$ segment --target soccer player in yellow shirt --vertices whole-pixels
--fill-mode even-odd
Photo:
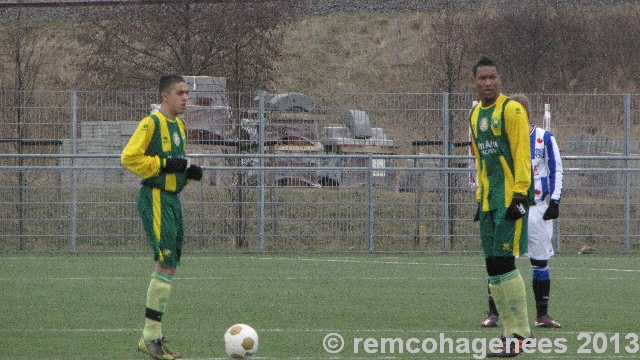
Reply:
[[[504,341],[503,346],[498,353],[489,353],[486,357],[514,357],[521,353],[522,341],[532,336],[528,320],[525,285],[521,275],[515,264],[515,258],[527,253],[527,219],[529,206],[533,203],[533,191],[528,116],[522,105],[500,93],[501,80],[497,65],[490,59],[483,57],[474,65],[472,83],[481,101],[470,111],[470,121],[472,146],[475,154],[478,183],[476,198],[478,205],[475,220],[480,222],[480,233],[489,281],[489,286],[502,320]]]
[[[142,336],[138,344],[138,349],[155,359],[164,360],[172,360],[182,357],[168,346],[162,332],[161,321],[169,299],[172,280],[181,257],[184,233],[182,211],[179,195],[189,180],[201,181],[202,169],[196,165],[189,166],[185,155],[186,135],[185,123],[177,116],[185,112],[188,95],[188,86],[183,77],[176,75],[167,75],[160,78],[159,91],[162,100],[160,108],[141,120],[137,128],[121,154],[121,164],[130,172],[142,178],[142,186],[139,193],[137,205],[149,244],[153,250],[155,265],[147,292],[145,315],[145,323]]]

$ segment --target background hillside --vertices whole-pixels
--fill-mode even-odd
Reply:
[[[388,2],[406,6],[403,11],[392,11],[390,3],[373,1],[355,11],[357,1],[347,1],[343,9],[354,7],[354,11],[345,11],[319,15],[309,15],[292,25],[285,35],[284,53],[279,65],[274,88],[278,91],[341,92],[467,92],[471,65],[482,55],[488,55],[501,63],[506,91],[535,93],[582,93],[635,92],[640,75],[634,64],[640,61],[637,50],[640,46],[639,6],[623,2],[576,1],[568,5],[549,6],[549,1],[533,1],[512,6],[503,6],[511,1],[423,2]],[[429,11],[407,11],[421,8],[429,8]]]
[[[548,93],[607,93],[636,92],[640,76],[640,21],[640,5],[635,1],[613,0],[587,0],[567,1],[535,0],[524,2],[509,0],[391,0],[311,0],[299,2],[298,17],[280,27],[282,38],[277,51],[268,81],[248,85],[248,89],[281,92],[295,91],[309,93],[364,92],[469,92],[469,68],[482,55],[493,57],[501,65],[505,92]],[[110,89],[97,85],[96,77],[111,77],[115,71],[89,74],[86,70],[94,43],[80,41],[91,28],[79,21],[94,7],[4,9],[0,14],[0,75],[4,85],[13,81],[16,46],[22,47],[20,56],[23,63],[40,56],[32,80],[37,89]],[[21,39],[11,30],[11,20],[16,11],[21,11],[27,25]],[[138,88],[158,76],[154,73],[138,77],[124,88]],[[109,15],[99,18],[100,22],[116,20],[125,8],[119,7]],[[196,72],[190,75],[232,76],[217,70]],[[114,55],[115,62],[131,57]],[[92,66],[101,66],[94,55]],[[107,48],[105,53],[116,52],[117,48]]]

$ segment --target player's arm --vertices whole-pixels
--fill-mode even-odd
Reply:
[[[547,131],[544,136],[545,148],[545,159],[549,173],[549,187],[550,199],[560,201],[563,184],[563,166],[558,146],[555,138],[551,133]]]
[[[475,139],[476,129],[473,127],[478,125],[470,119],[474,117],[474,111],[477,119],[477,114],[478,108],[474,107],[469,114],[471,131],[470,136],[471,144],[471,148],[472,152],[475,157],[476,177],[477,186],[476,189],[476,198],[477,202],[481,202],[481,186],[483,178],[482,175],[482,165],[480,157],[480,153],[477,145]]]
[[[123,167],[132,173],[142,178],[148,178],[156,176],[160,173],[161,167],[160,158],[157,156],[152,156],[144,155],[152,139],[155,129],[155,122],[149,117],[145,117],[139,124],[137,128],[122,152],[121,157],[121,163]]]
[[[477,145],[474,138],[472,136],[471,140],[472,152],[474,154],[475,158],[476,175],[477,179],[476,196],[477,203],[481,201],[481,187],[480,185],[482,180],[481,173],[481,161],[479,157],[479,149],[478,151]]]
[[[526,195],[531,184],[531,155],[529,133],[529,125],[528,116],[523,106],[515,101],[511,101],[506,105],[505,112],[505,127],[510,144],[510,148],[513,159],[514,171],[514,184],[512,190],[515,193]]]
[[[476,171],[476,199],[477,205],[476,212],[473,219],[474,222],[480,220],[480,214],[483,209],[482,196],[482,192],[481,187],[483,183],[483,176],[481,173],[481,169],[482,167],[480,162],[479,153],[474,137],[472,135],[471,140],[471,150],[475,157]]]

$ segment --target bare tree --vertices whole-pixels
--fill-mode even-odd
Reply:
[[[469,79],[470,49],[473,45],[474,36],[467,15],[451,11],[446,11],[436,15],[433,19],[431,28],[430,49],[430,65],[436,70],[434,79],[439,90],[448,93],[447,101],[451,101],[451,93],[458,91],[466,92]],[[450,155],[452,149],[450,145],[457,137],[468,134],[468,122],[465,117],[461,115],[459,111],[450,110],[448,116],[448,137],[449,143],[443,143],[443,155]],[[459,191],[453,190],[448,193],[448,202],[453,205],[448,207],[448,218],[455,218],[459,210],[456,197],[460,196]],[[449,188],[454,189],[464,188],[458,182],[460,178],[451,173],[446,174]],[[456,232],[455,222],[449,222],[449,240],[450,246],[455,247]],[[446,167],[455,167],[456,163],[446,160]],[[448,2],[447,7],[452,4]]]
[[[0,34],[0,50],[4,59],[0,64],[2,82],[0,86],[3,91],[13,92],[16,105],[20,105],[24,103],[26,97],[32,94],[48,57],[51,53],[46,51],[42,43],[48,40],[42,33],[40,28],[34,23],[27,22],[24,18],[22,9],[18,9],[10,13],[11,19],[3,28]]]
[[[631,92],[637,91],[640,71],[637,65],[640,60],[640,55],[637,50],[640,46],[640,39],[637,35],[640,30],[640,25],[637,20],[640,15],[640,6],[619,6],[617,7],[606,7],[594,14],[584,14],[582,22],[589,24],[583,45],[584,56],[583,61],[584,66],[581,72],[576,75],[577,85],[594,92],[620,91]]]
[[[437,79],[439,88],[450,93],[461,90],[466,91],[468,80],[469,65],[471,61],[469,49],[473,46],[472,42],[474,38],[472,29],[469,25],[467,16],[459,13],[454,13],[444,12],[439,14],[433,19],[432,26],[432,35],[430,40],[431,62],[430,66],[435,66],[439,75]]]
[[[19,154],[31,153],[39,151],[44,153],[43,149],[33,147],[45,142],[33,141],[50,136],[45,128],[30,116],[28,109],[35,104],[34,94],[37,87],[44,79],[54,80],[59,73],[55,68],[58,63],[58,57],[54,56],[58,47],[51,32],[46,31],[38,23],[28,20],[21,8],[4,13],[9,20],[0,26],[0,98],[2,102],[0,113],[3,119],[1,127],[1,134],[4,151]],[[24,245],[22,235],[24,231],[24,193],[28,180],[24,171],[20,169],[10,181],[15,181],[17,192],[15,198],[19,240],[19,249],[23,251]],[[16,165],[20,167],[31,165],[32,160],[27,160],[21,156],[16,159]],[[51,118],[51,123],[56,122]]]
[[[598,19],[597,12],[589,12],[584,7],[569,5],[559,5],[553,0],[533,0],[509,7],[486,8],[476,20],[477,37],[486,41],[480,41],[477,47],[477,53],[496,58],[501,65],[504,76],[504,88],[508,91],[539,92],[544,91],[565,91],[570,88],[574,91],[590,91],[595,68],[589,68],[594,62],[598,62],[601,40],[596,29],[600,20],[607,19]]]
[[[88,75],[87,80],[95,86],[117,89],[144,88],[154,83],[160,75],[170,72],[186,75],[226,76],[229,90],[233,92],[253,90],[266,87],[272,79],[271,62],[280,55],[281,30],[294,18],[298,9],[296,0],[265,2],[234,2],[204,3],[192,0],[184,0],[156,5],[111,7],[106,9],[94,9],[79,33],[79,38],[87,52],[87,60],[84,67]]]
[[[297,0],[262,2],[236,2],[202,3],[198,1],[185,0],[150,6],[132,6],[95,10],[80,35],[80,40],[87,48],[89,55],[85,67],[94,85],[115,89],[146,88],[151,84],[155,84],[158,77],[166,73],[226,77],[232,108],[237,110],[231,118],[239,122],[243,94],[267,88],[272,80],[273,72],[272,62],[279,57],[282,43],[282,32],[298,12]],[[247,225],[244,212],[244,205],[247,195],[244,171],[236,172],[236,188],[232,193],[232,200],[236,204],[235,247],[247,246],[246,233]],[[237,158],[234,165],[239,166],[242,160]]]

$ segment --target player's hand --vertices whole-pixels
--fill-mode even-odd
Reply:
[[[482,204],[482,202],[478,202],[477,209],[473,219],[474,222],[476,222],[480,220],[480,215]]]
[[[201,167],[194,164],[191,164],[187,170],[187,179],[192,179],[197,181],[201,180],[203,176],[203,172]]]
[[[527,209],[525,205],[526,203],[526,197],[518,193],[514,194],[510,205],[506,213],[505,218],[506,220],[515,221],[523,217],[526,213]]]
[[[549,205],[547,209],[543,215],[543,220],[548,220],[557,219],[559,216],[559,201],[557,200],[550,200]]]
[[[168,158],[164,159],[164,163],[161,169],[163,173],[181,173],[185,171],[187,166],[187,160],[182,158]]]

